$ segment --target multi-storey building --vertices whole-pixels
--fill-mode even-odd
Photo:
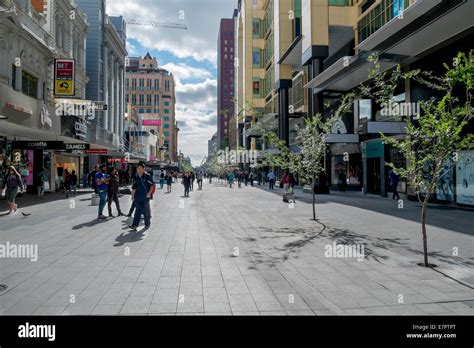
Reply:
[[[175,107],[176,103],[175,92],[175,84],[173,75],[168,71],[159,67],[157,60],[148,53],[143,59],[139,57],[131,57],[127,59],[127,69],[126,79],[127,97],[126,102],[137,112],[139,129],[148,134],[142,135],[134,133],[129,134],[129,136],[138,136],[143,137],[156,136],[158,140],[150,142],[149,139],[145,139],[150,145],[148,160],[155,161],[175,162],[178,160],[177,151],[178,125],[175,118]]]
[[[47,188],[54,192],[61,184],[61,177],[64,169],[75,170],[81,178],[83,166],[81,154],[68,151],[64,143],[87,143],[81,136],[86,137],[92,133],[84,119],[79,119],[73,114],[60,111],[61,103],[68,101],[84,101],[87,82],[85,56],[85,39],[88,29],[87,19],[73,1],[38,0],[32,1],[1,0],[0,6],[0,167],[10,164],[17,166],[29,190],[34,189],[36,173],[44,168],[48,176]],[[71,59],[75,61],[73,88],[74,94],[63,99],[55,95],[55,59]]]
[[[249,148],[261,148],[258,129],[252,126],[255,113],[261,112],[268,128],[274,128],[291,149],[299,150],[294,135],[294,126],[302,123],[303,117],[321,113],[325,118],[330,115],[343,95],[369,79],[369,71],[375,66],[366,59],[373,53],[379,54],[382,70],[386,71],[401,63],[402,69],[422,68],[442,73],[442,63],[451,62],[458,51],[467,52],[472,48],[474,2],[461,0],[448,1],[394,0],[240,0],[239,5],[237,40],[239,61],[236,111],[238,123],[237,129],[239,142]],[[359,100],[354,106],[353,111],[343,116],[329,139],[329,149],[325,166],[329,181],[335,185],[341,172],[345,174],[351,188],[386,196],[388,184],[387,161],[403,165],[406,161],[380,141],[380,133],[403,137],[406,116],[385,116],[374,100]],[[397,102],[413,103],[429,97],[432,91],[413,82],[399,85],[395,98]],[[451,182],[451,194],[441,192],[436,196],[440,200],[474,204],[474,194]],[[401,188],[408,195],[413,194],[403,182]],[[249,88],[254,78],[261,89]],[[260,47],[261,69],[257,67]],[[471,159],[474,154],[465,152],[464,156]],[[251,54],[255,51],[254,60],[250,63]],[[251,105],[252,112],[245,105]],[[453,179],[458,173],[451,173]]]
[[[208,140],[208,157],[211,157],[216,154],[218,150],[217,137],[217,133],[218,132],[214,133],[210,140]]]
[[[234,26],[235,28],[234,20],[237,13],[235,10],[232,18],[221,19],[218,36],[217,52],[218,56],[218,99],[217,120],[218,148],[225,148],[230,146],[230,137],[229,126],[230,122],[233,118],[234,108]],[[232,139],[234,143],[236,141]]]
[[[87,37],[87,73],[89,80],[86,90],[86,98],[94,102],[100,102],[107,105],[107,111],[96,111],[94,122],[96,129],[96,142],[111,150],[117,150],[123,146],[124,116],[126,111],[124,86],[125,78],[126,36],[126,26],[123,17],[111,17],[106,14],[106,0],[73,0],[86,15],[89,23],[89,31]],[[100,158],[94,158],[95,163]]]

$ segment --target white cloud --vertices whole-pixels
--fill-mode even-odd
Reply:
[[[107,5],[107,13],[111,15],[121,15],[128,19],[148,21],[171,22],[188,25],[188,30],[158,28],[150,26],[127,25],[127,37],[138,41],[141,46],[151,50],[167,51],[177,58],[192,58],[199,62],[209,61],[215,68],[217,64],[217,37],[221,18],[231,18],[234,8],[237,4],[237,0],[140,0],[114,1],[108,0]],[[199,165],[203,157],[207,155],[207,141],[216,132],[217,112],[217,82],[214,78],[212,72],[202,68],[189,66],[183,63],[169,62],[161,66],[174,74],[176,85],[176,117],[181,129],[178,141],[178,147],[186,156],[190,156],[194,165]],[[137,54],[136,47],[128,43],[127,49],[130,55]],[[180,14],[184,14],[184,19],[180,19]],[[191,79],[193,83],[185,82]]]
[[[186,25],[189,30],[174,29],[145,26],[127,25],[127,36],[138,40],[146,48],[167,51],[179,58],[191,57],[196,60],[201,61],[208,60],[216,67],[217,61],[217,55],[216,51],[218,30],[221,18],[231,18],[237,2],[236,0],[172,0],[130,0],[126,1],[107,1],[107,13],[114,15],[122,15],[127,19],[133,19],[146,21],[169,22]]]

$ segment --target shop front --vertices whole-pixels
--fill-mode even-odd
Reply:
[[[12,141],[9,146],[11,149],[11,165],[16,167],[26,188],[28,193],[35,193],[38,185],[38,173],[44,170],[46,178],[45,185],[45,190],[54,190],[52,186],[54,182],[54,173],[51,166],[51,154],[56,150],[62,149],[64,145],[62,141]]]
[[[363,194],[376,194],[386,198],[387,195],[385,185],[385,154],[383,142],[379,139],[372,140],[361,142],[363,169]]]

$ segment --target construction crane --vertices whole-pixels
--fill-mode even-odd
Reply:
[[[130,25],[150,26],[163,28],[174,29],[179,29],[186,30],[188,29],[186,25],[179,24],[170,22],[159,22],[147,21],[132,19],[125,19],[126,23]]]

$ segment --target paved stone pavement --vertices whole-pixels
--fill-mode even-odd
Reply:
[[[429,261],[440,265],[436,270],[419,267],[415,264],[422,261],[420,227],[416,219],[418,206],[416,202],[405,202],[404,209],[399,209],[393,201],[352,193],[318,196],[317,212],[320,223],[311,220],[310,196],[299,192],[294,206],[283,203],[279,195],[257,187],[229,188],[222,185],[205,183],[203,191],[193,191],[190,198],[182,198],[182,186],[176,183],[170,195],[158,190],[153,203],[153,226],[147,231],[129,232],[126,218],[115,218],[102,222],[96,221],[97,207],[90,206],[90,195],[47,202],[23,208],[30,216],[17,215],[0,217],[0,244],[38,244],[38,260],[11,258],[0,259],[0,283],[9,286],[0,296],[0,314],[7,315],[132,315],[264,315],[419,314],[423,315],[474,314],[473,261],[472,211],[433,208],[429,211],[434,224],[429,226],[429,247],[434,254]],[[328,257],[326,250],[333,245],[364,245],[363,259]],[[130,205],[130,195],[121,199],[125,212]],[[453,255],[453,248],[457,248],[458,256]]]

